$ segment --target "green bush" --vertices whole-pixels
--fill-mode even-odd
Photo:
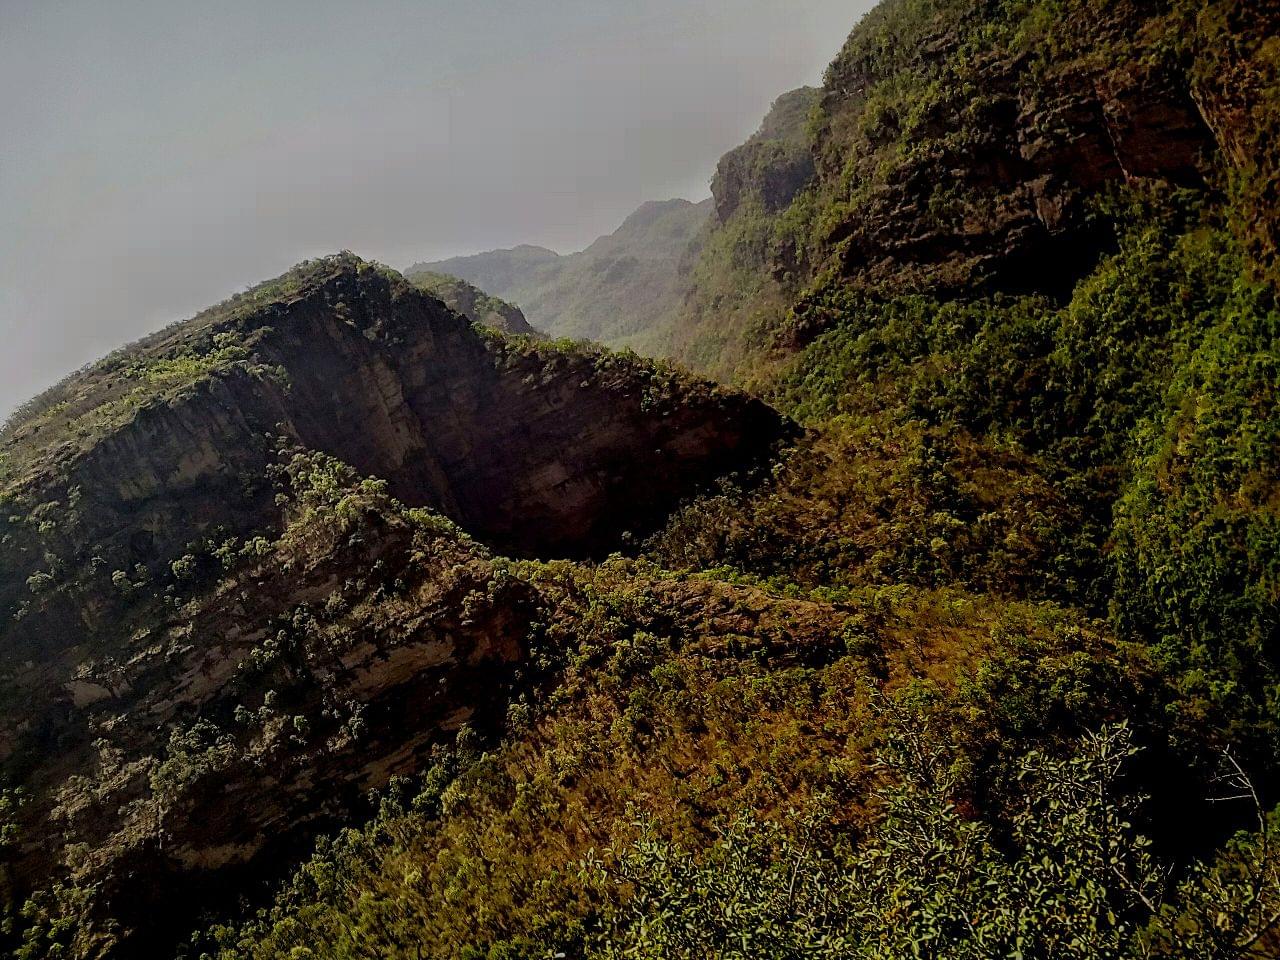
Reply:
[[[878,818],[866,837],[858,839],[827,806],[777,824],[746,815],[734,821],[702,856],[669,843],[647,826],[633,845],[608,859],[589,859],[586,874],[616,897],[616,907],[590,943],[590,955],[605,958],[777,958],[969,958],[1012,957],[1102,960],[1158,956],[1262,958],[1277,945],[1280,880],[1277,821],[1261,818],[1257,833],[1239,836],[1221,862],[1198,867],[1175,890],[1138,825],[1142,801],[1125,782],[1129,762],[1136,753],[1125,726],[1113,726],[1083,738],[1075,755],[1062,759],[1032,752],[1022,761],[1023,802],[1003,827],[976,819],[957,807],[955,767],[926,729],[907,726],[892,737],[881,760],[887,783],[877,794]]]

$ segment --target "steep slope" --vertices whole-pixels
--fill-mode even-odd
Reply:
[[[1236,175],[1253,200],[1254,243],[1274,251],[1267,224],[1274,220],[1272,150],[1239,148],[1239,137],[1258,138],[1272,121],[1265,107],[1274,58],[1266,26],[1235,4],[1207,7],[1158,1],[1029,3],[939,0],[879,6],[861,25],[829,68],[812,129],[804,133],[816,172],[812,185],[782,211],[758,204],[724,219],[704,244],[684,311],[646,352],[666,354],[723,377],[744,376],[763,359],[754,342],[795,343],[823,325],[827,293],[887,298],[909,292],[969,296],[991,291],[1067,293],[1115,241],[1115,228],[1098,209],[1098,196],[1130,184],[1153,183],[1214,190]],[[737,212],[736,185],[721,178],[715,188],[718,206]],[[786,177],[792,162],[783,156],[756,177]],[[1220,89],[1239,89],[1229,106]]]
[[[443,274],[422,272],[414,274],[412,281],[415,286],[437,298],[448,307],[471,321],[507,334],[524,335],[538,335],[519,308],[501,299],[490,295],[461,279]]]
[[[1280,955],[1280,509],[1280,313],[1275,256],[1280,7],[1234,0],[886,0],[856,27],[829,72],[813,122],[780,124],[792,149],[748,147],[726,158],[685,311],[664,347],[722,377],[750,380],[809,428],[759,487],[721,489],[686,506],[646,544],[641,562],[520,565],[520,577],[543,597],[550,678],[509,713],[497,747],[466,741],[391,794],[375,818],[315,854],[263,913],[210,929],[200,948],[224,960],[338,954],[591,957],[873,957],[1270,958]]]
[[[71,931],[76,956],[155,954],[236,881],[279,870],[317,831],[349,815],[367,791],[408,770],[468,718],[481,727],[504,714],[511,676],[524,669],[535,595],[509,578],[479,540],[524,554],[583,555],[609,550],[652,528],[679,503],[724,474],[759,466],[791,428],[765,405],[637,359],[486,333],[390,271],[345,255],[313,262],[113,356],[67,380],[5,432],[3,537],[0,541],[0,644],[6,662],[0,699],[0,755],[7,782],[23,796],[5,854],[10,903],[35,889],[27,935],[32,944]]]
[[[821,92],[814,88],[802,87],[777,98],[756,132],[742,145],[720,159],[712,181],[716,218],[721,225],[728,223],[743,203],[755,203],[764,213],[775,214],[786,208],[813,176],[814,167],[807,136],[807,128],[813,110],[818,104]]]
[[[700,237],[678,306],[649,326],[637,340],[638,347],[647,354],[677,356],[684,362],[723,377],[755,347],[755,329],[764,318],[774,316],[786,308],[785,287],[777,282],[786,269],[774,266],[777,225],[798,194],[811,182],[815,170],[809,139],[809,122],[821,92],[806,86],[777,98],[758,130],[746,143],[725,155],[718,164],[711,184],[716,213]]]
[[[710,201],[695,204],[682,200],[645,203],[612,234],[598,239],[583,251],[564,256],[528,246],[409,267],[407,277],[428,271],[456,276],[520,306],[534,325],[557,337],[589,339],[611,345],[623,344],[633,335],[656,324],[676,306],[683,289],[682,266],[697,235],[712,210]]]

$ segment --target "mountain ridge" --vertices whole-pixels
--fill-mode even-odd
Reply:
[[[414,273],[414,285],[438,298],[448,307],[472,321],[507,334],[540,336],[539,332],[529,324],[522,311],[517,307],[487,293],[461,279],[444,274],[421,271]]]
[[[314,261],[63,381],[47,410],[15,425],[5,441],[4,521],[0,537],[0,644],[9,660],[0,693],[0,762],[23,795],[20,840],[5,850],[9,884],[36,891],[64,869],[96,894],[85,906],[82,947],[153,955],[226,880],[298,854],[322,826],[357,810],[366,790],[381,787],[464,722],[505,710],[506,676],[523,662],[531,595],[502,575],[488,544],[517,555],[586,556],[624,546],[725,473],[761,466],[793,429],[764,404],[644,360],[484,331],[386,268],[346,254]],[[268,762],[286,764],[288,781],[263,776]],[[95,855],[81,863],[74,852],[87,844]]]
[[[517,303],[534,325],[554,336],[589,339],[615,346],[624,345],[630,336],[656,323],[671,311],[682,293],[682,272],[702,226],[711,213],[711,203],[675,200],[645,202],[613,232],[598,238],[580,252],[560,256],[528,245],[435,262],[415,264],[406,270],[407,277],[429,272],[456,276],[492,294]]]

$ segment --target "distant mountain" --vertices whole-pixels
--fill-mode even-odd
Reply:
[[[711,184],[715,211],[686,266],[683,292],[672,310],[638,337],[634,347],[642,353],[673,358],[725,380],[750,356],[754,359],[755,340],[750,333],[765,319],[784,315],[789,304],[787,280],[796,267],[788,251],[788,229],[807,212],[798,200],[816,176],[810,120],[821,100],[822,91],[804,86],[777,97],[755,134],[720,159]]]
[[[814,178],[815,169],[808,124],[822,93],[814,87],[802,87],[779,96],[753,136],[720,159],[712,183],[712,198],[696,204],[683,200],[645,203],[612,234],[599,239],[579,253],[562,256],[542,247],[526,245],[413,266],[405,272],[411,278],[427,274],[455,276],[518,305],[532,323],[552,335],[591,339],[613,346],[630,346],[649,355],[673,355],[708,372],[719,373],[732,366],[742,345],[736,331],[753,311],[782,309],[769,286],[769,266],[774,253],[768,233],[774,220]],[[727,321],[717,316],[723,304],[735,315],[728,322],[735,330],[732,343],[708,340],[707,333]]]
[[[530,325],[522,311],[511,303],[491,295],[462,279],[444,274],[428,272],[415,274],[412,281],[418,288],[434,296],[456,312],[475,323],[507,333],[540,336],[540,332]]]
[[[410,278],[427,273],[451,275],[467,281],[493,295],[514,299],[511,292],[527,284],[545,268],[557,269],[562,255],[546,248],[530,245],[521,245],[509,249],[497,250],[436,262],[417,263],[405,270],[405,276]]]
[[[405,274],[412,279],[427,273],[452,275],[480,287],[486,292],[518,304],[533,325],[555,336],[589,339],[617,345],[663,321],[678,305],[685,289],[685,266],[696,252],[697,239],[713,210],[713,200],[696,203],[681,199],[645,203],[612,234],[600,238],[581,252],[562,256],[544,248],[526,245],[431,263],[414,264]]]

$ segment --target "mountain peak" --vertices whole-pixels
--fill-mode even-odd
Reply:
[[[182,893],[223,869],[234,871],[314,834],[313,810],[333,802],[348,806],[415,760],[403,743],[438,739],[459,713],[483,712],[485,671],[502,671],[519,654],[520,591],[493,593],[498,608],[425,625],[415,612],[401,622],[400,661],[367,646],[362,627],[350,636],[342,688],[371,708],[367,720],[383,730],[356,755],[325,750],[292,752],[291,786],[277,790],[253,762],[225,764],[198,790],[190,777],[172,781],[164,730],[197,717],[229,723],[236,704],[265,692],[240,666],[299,604],[322,600],[346,580],[395,569],[402,586],[380,582],[381,600],[413,585],[420,599],[489,590],[489,546],[517,555],[557,557],[603,554],[649,532],[682,502],[729,472],[754,469],[793,428],[763,403],[636,357],[486,333],[393,271],[346,253],[309,262],[127,348],[63,382],[50,408],[31,414],[4,443],[9,482],[0,527],[0,648],[10,666],[0,703],[0,760],[21,773],[31,803],[23,809],[24,844],[10,865],[23,888],[37,886],[57,871],[64,845],[94,840],[97,855],[84,880],[119,904],[129,936],[149,937],[145,913],[199,908]],[[132,770],[92,797],[81,789],[106,730]],[[321,727],[331,707],[322,692],[292,674],[270,681]],[[53,816],[55,808],[93,806],[91,818]],[[409,713],[400,699],[408,682],[416,698]],[[186,626],[169,627],[181,603]]]

